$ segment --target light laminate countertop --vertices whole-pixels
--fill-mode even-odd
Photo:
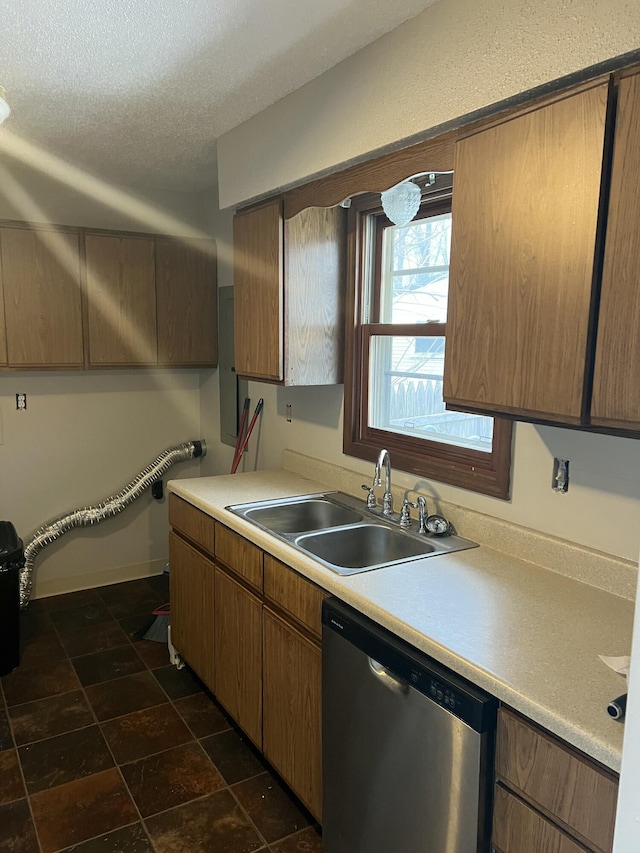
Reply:
[[[626,681],[603,664],[597,655],[629,655],[631,646],[633,602],[484,546],[453,554],[415,560],[403,564],[342,577],[294,548],[224,508],[231,504],[331,491],[328,486],[283,469],[238,474],[170,481],[168,489],[245,537],[316,584],[606,766],[619,773],[624,726],[608,717],[606,703],[626,690]]]

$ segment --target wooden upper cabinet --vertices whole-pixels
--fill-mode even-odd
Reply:
[[[597,340],[591,418],[593,424],[614,428],[640,429],[640,338],[638,331],[640,324],[640,162],[640,74],[621,79],[619,87],[609,206]]]
[[[336,384],[342,382],[343,318],[345,268],[345,211],[341,208],[310,208],[284,220],[282,199],[278,198],[239,213],[234,217],[235,357],[238,375],[290,385],[311,385]]]
[[[5,321],[0,332],[0,360],[12,367],[44,367],[81,368],[84,362],[78,233],[51,228],[25,228],[1,227],[0,232],[0,251],[1,265],[0,296],[3,288]],[[0,322],[3,309],[0,304]]]
[[[444,391],[445,401],[453,406],[572,424],[584,423],[589,381],[589,349],[592,345],[592,298],[609,84],[600,83],[464,138],[456,144],[452,221],[452,239]]]
[[[154,246],[154,239],[86,233],[85,237],[87,298],[88,310],[89,365],[93,367],[137,365],[157,365],[156,310]]]
[[[162,366],[215,366],[217,362],[217,302],[216,247],[214,240],[199,240],[188,243],[177,240],[158,238],[155,242],[155,265],[157,309],[158,364]]]
[[[283,267],[282,244],[283,234],[282,203],[278,200],[236,215],[233,222],[234,313],[235,368],[239,375],[279,381],[283,379],[282,341],[283,337]]]

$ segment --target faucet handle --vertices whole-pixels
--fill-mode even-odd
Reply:
[[[364,484],[361,486],[362,490],[369,492],[368,493],[366,501],[366,505],[368,509],[376,509],[376,500],[374,491],[373,487]]]
[[[401,527],[409,527],[411,524],[410,508],[417,508],[418,504],[410,501],[405,496],[403,503],[400,515],[400,519],[399,523]]]

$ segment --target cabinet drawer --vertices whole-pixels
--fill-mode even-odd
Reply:
[[[259,591],[263,590],[263,572],[262,551],[235,532],[216,522],[215,529],[215,556],[221,562]]]
[[[494,809],[493,842],[496,853],[585,853],[585,848],[574,841],[567,835],[498,784],[495,790]]]
[[[556,739],[540,731],[506,709],[499,709],[496,766],[497,777],[597,849],[610,853],[612,846],[618,785],[616,777],[576,753]]]
[[[265,554],[264,559],[264,591],[265,597],[283,609],[308,629],[315,636],[320,638],[322,631],[321,615],[323,598],[327,597],[327,593],[314,585],[280,562],[269,555]]]
[[[214,555],[214,519],[184,500],[173,494],[169,494],[169,520],[170,526],[201,547],[210,554]]]

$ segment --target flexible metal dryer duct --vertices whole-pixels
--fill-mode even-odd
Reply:
[[[30,599],[33,582],[33,565],[36,555],[47,545],[56,540],[70,530],[79,527],[97,524],[119,513],[140,496],[145,489],[163,476],[166,471],[176,463],[207,455],[206,442],[202,439],[188,442],[166,449],[148,466],[143,470],[119,493],[94,506],[81,508],[53,519],[38,529],[26,543],[24,552],[25,564],[20,573],[20,607],[25,610]]]

